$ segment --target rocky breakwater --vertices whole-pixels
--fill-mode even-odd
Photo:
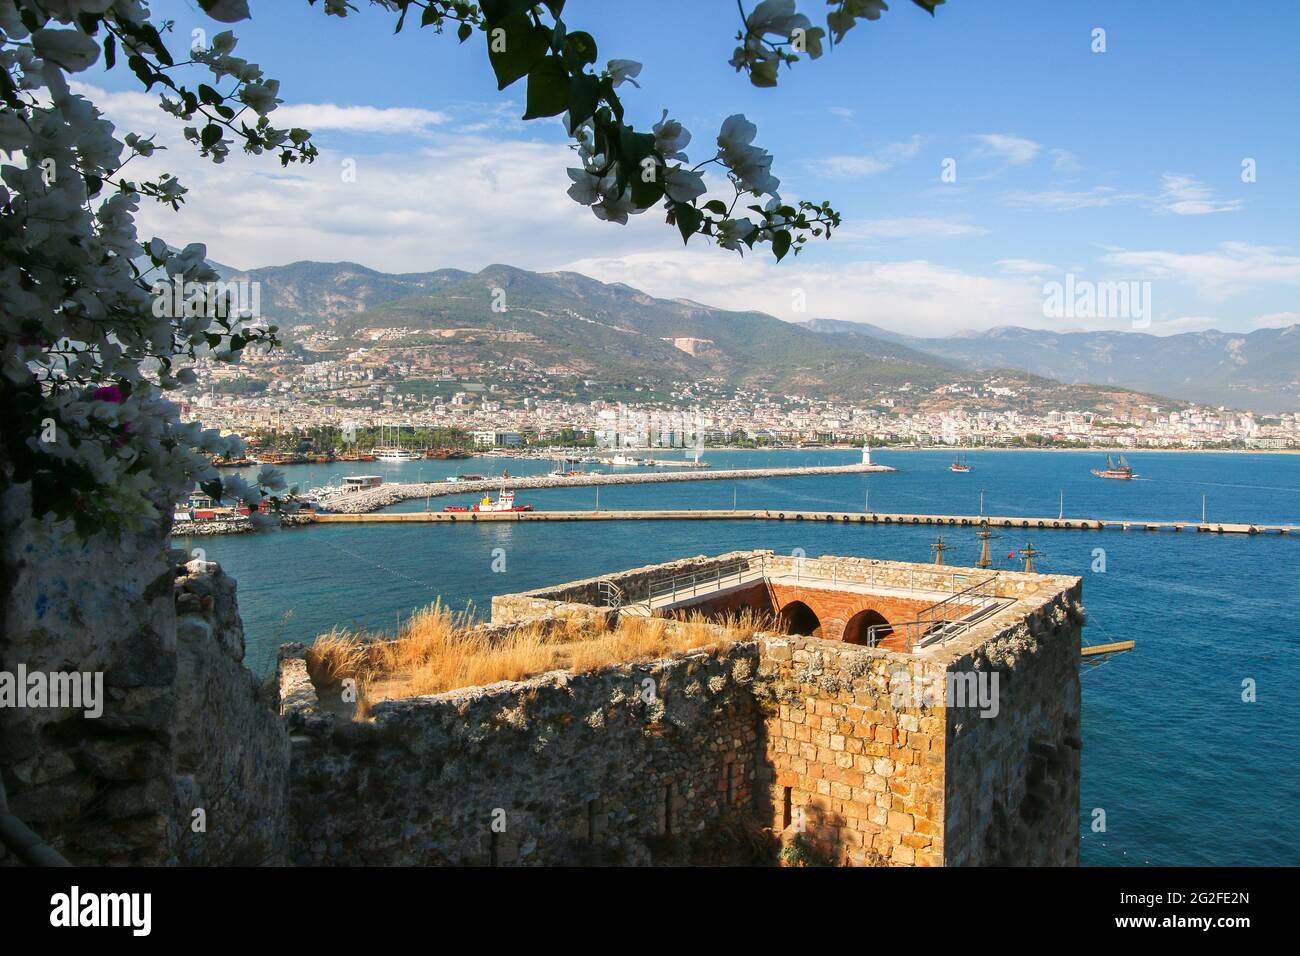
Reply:
[[[309,525],[313,520],[310,514],[280,515],[278,523],[272,516],[264,525],[249,518],[239,518],[231,520],[175,521],[172,530],[172,537],[208,536],[249,533],[277,528],[289,528]]]
[[[614,485],[653,484],[670,482],[765,479],[787,477],[893,472],[890,466],[867,464],[854,464],[841,466],[736,469],[682,473],[664,473],[590,474],[571,477],[535,476],[486,479],[481,481],[450,482],[446,481],[404,484],[395,483],[358,491],[346,491],[336,488],[318,489],[313,494],[321,512],[355,514],[372,512],[407,500],[498,491]]]

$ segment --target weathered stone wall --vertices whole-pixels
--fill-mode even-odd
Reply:
[[[32,521],[27,487],[11,487],[0,501],[3,517],[4,606],[0,650],[0,669],[13,674],[21,664],[30,672],[102,672],[105,697],[103,715],[92,720],[79,711],[48,708],[0,709],[0,767],[12,812],[72,862],[142,864],[167,862],[172,794],[171,758],[176,662],[173,574],[162,530],[118,539],[103,537],[84,543],[69,540],[55,523]]]
[[[725,840],[728,820],[750,820],[760,720],[751,688],[757,657],[754,643],[738,644],[716,657],[704,653],[641,665],[615,667],[585,675],[557,672],[533,679],[376,704],[367,722],[353,722],[322,707],[300,657],[281,660],[281,701],[294,741],[290,801],[293,814],[292,862],[303,864],[527,864],[715,862],[743,854],[745,843]]]
[[[983,718],[973,706],[949,706],[946,733],[945,805],[946,859],[947,865],[1077,865],[1081,742],[1081,698],[1079,654],[1082,621],[1081,590],[1076,578],[1074,584],[977,646],[953,648],[949,672],[998,673],[998,715]]]
[[[494,622],[502,622],[536,613],[532,608],[545,606],[534,602],[547,602],[597,604],[602,601],[601,582],[612,581],[622,590],[625,603],[645,600],[649,586],[679,575],[700,573],[706,574],[745,559],[772,553],[764,551],[736,551],[714,556],[701,556],[618,572],[568,583],[559,587],[548,587],[522,593],[493,597],[492,618]]]
[[[941,865],[944,860],[943,824],[944,812],[945,718],[942,703],[935,707],[907,692],[917,678],[942,676],[942,670],[921,659],[812,638],[789,637],[764,641],[755,692],[765,714],[763,730],[764,759],[758,787],[760,817],[779,832],[788,853],[811,861],[859,865]]]
[[[746,817],[767,832],[753,841],[753,861],[826,862],[866,865],[1072,864],[1077,862],[1079,581],[1075,577],[999,574],[998,592],[1014,600],[963,634],[915,655],[809,637],[767,635],[732,648],[718,661],[703,655],[582,675],[564,674],[376,705],[371,721],[356,723],[321,702],[297,646],[280,665],[281,707],[293,735],[294,860],[304,863],[634,863],[700,858],[662,841],[665,833],[719,834]],[[916,592],[946,588],[979,571],[837,559],[818,571]],[[593,581],[498,599],[493,605],[496,628],[535,616],[607,612],[575,601],[597,597]],[[713,613],[760,605],[773,594],[771,582],[755,582],[703,599],[694,606]],[[884,600],[897,616],[910,618],[929,598],[844,593],[842,601]],[[985,681],[974,697],[951,698],[952,675]],[[637,569],[632,588],[688,568]],[[647,675],[658,681],[660,699],[648,706],[637,694]],[[494,835],[490,825],[495,811],[503,813],[507,829]]]
[[[14,674],[21,663],[30,672],[87,672],[103,674],[103,715],[88,718],[81,709],[0,708],[0,767],[10,811],[74,864],[130,864],[256,862],[274,858],[272,847],[282,846],[284,777],[287,771],[287,734],[243,664],[243,639],[233,583],[216,565],[179,567],[180,553],[168,551],[165,525],[146,533],[81,542],[66,536],[66,528],[32,521],[27,489],[18,485],[0,495],[2,534],[0,669]],[[164,492],[159,506],[171,504]]]
[[[287,806],[289,753],[288,733],[278,715],[274,687],[260,683],[242,663],[245,650],[243,629],[236,600],[236,582],[214,562],[193,561],[176,580],[177,640],[176,716],[173,770],[177,785],[174,842],[178,863],[249,865],[282,862],[288,834]],[[195,811],[201,809],[206,828],[202,833],[194,830]]]

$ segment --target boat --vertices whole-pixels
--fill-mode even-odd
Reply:
[[[1106,469],[1092,469],[1091,473],[1095,476],[1102,478],[1120,480],[1132,480],[1135,476],[1132,468],[1121,454],[1117,462],[1112,460],[1112,456],[1108,455]]]
[[[421,460],[421,456],[417,453],[394,447],[375,447],[372,452],[378,461],[401,462]]]
[[[971,469],[964,459],[959,456],[949,466],[951,472],[958,473],[969,473]]]
[[[444,512],[453,513],[471,513],[530,512],[534,510],[532,504],[516,505],[514,492],[503,490],[496,501],[492,501],[489,495],[485,495],[482,500],[471,507],[459,506],[448,506],[444,508]]]
[[[643,464],[642,460],[631,456],[627,456],[620,453],[600,460],[600,463],[613,466],[635,466]]]

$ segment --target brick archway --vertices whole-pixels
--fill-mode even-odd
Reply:
[[[862,645],[867,644],[870,628],[878,626],[891,624],[880,611],[873,608],[865,608],[852,616],[844,625],[842,640],[847,644]],[[878,638],[886,636],[890,631],[880,631],[876,634]]]
[[[822,624],[821,620],[814,610],[806,603],[800,600],[795,600],[781,606],[779,616],[787,633],[818,637],[822,636]]]

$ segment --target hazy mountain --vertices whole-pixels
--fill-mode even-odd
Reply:
[[[813,329],[757,312],[719,309],[683,299],[659,299],[623,284],[606,284],[574,272],[538,273],[496,264],[473,274],[450,269],[392,276],[349,263],[302,262],[229,274],[261,282],[263,314],[285,328],[301,324],[325,327],[340,337],[339,350],[365,346],[402,360],[442,366],[491,361],[557,375],[639,385],[711,379],[775,393],[861,398],[910,384],[916,388],[903,396],[933,395],[942,386],[975,386],[988,377],[891,337],[876,337],[859,326]],[[1085,407],[1114,401],[1133,402],[1141,398],[1119,389],[1071,388],[1021,372],[1006,373],[1033,392],[1018,404],[1048,401]],[[978,394],[953,390],[952,402],[980,405]]]
[[[228,281],[256,281],[261,284],[262,308],[266,314],[275,316],[285,326],[353,315],[375,306],[421,293],[431,292],[468,277],[470,273],[449,269],[425,273],[387,274],[351,262],[329,263],[303,261],[281,266],[244,270],[213,263],[222,278]]]
[[[805,326],[837,337],[859,330],[872,339],[883,338],[968,367],[1013,367],[1060,380],[1126,387],[1202,403],[1271,412],[1300,410],[1300,325],[1242,333],[1211,331],[1160,336],[1136,332],[1056,332],[1015,327],[1002,327],[943,338],[920,338],[889,333],[875,326],[830,320],[814,320]]]

